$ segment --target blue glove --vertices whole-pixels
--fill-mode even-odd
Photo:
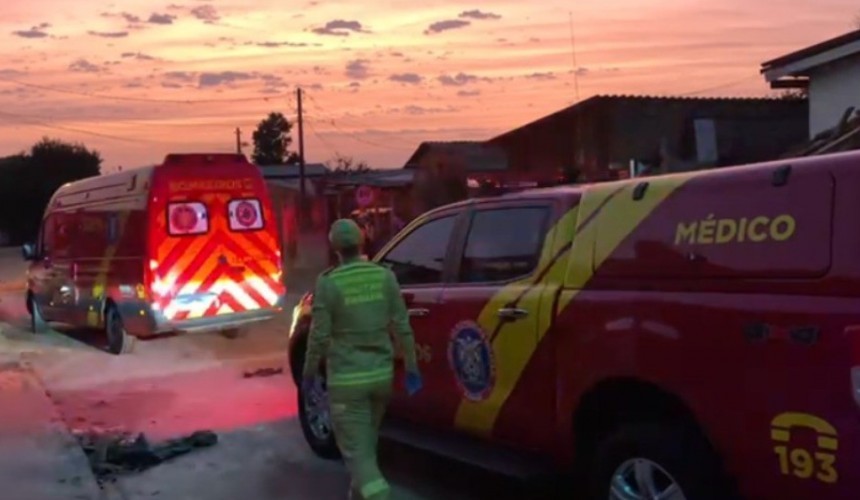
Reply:
[[[419,373],[411,372],[406,372],[406,378],[405,383],[407,394],[412,397],[415,394],[420,391],[423,386],[422,378]]]

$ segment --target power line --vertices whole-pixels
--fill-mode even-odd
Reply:
[[[50,129],[72,132],[108,139],[134,143],[157,143],[157,141],[143,141],[139,139],[134,139],[96,132],[70,127],[52,124],[46,122],[38,119],[21,115],[0,111],[0,116],[3,116],[27,122],[31,125],[34,125]]]
[[[352,137],[354,140],[379,147],[395,150],[402,150],[398,147],[393,147],[390,145],[385,145],[362,139],[357,134],[345,131],[337,125],[334,118],[329,117],[329,119],[321,120],[331,124],[331,126],[343,134]],[[325,110],[312,95],[306,93],[315,107],[325,112]],[[402,148],[414,148],[415,144],[411,142],[408,145],[405,141],[401,142]],[[367,127],[367,124],[362,123],[358,125],[368,129],[372,127]]]
[[[112,95],[77,91],[31,83],[5,77],[0,77],[0,81],[50,92],[100,99],[133,102],[172,104],[202,104],[225,103],[233,103],[267,101],[271,99],[277,99],[289,95],[288,93],[266,96],[238,98],[181,100]]]
[[[732,87],[760,77],[760,75],[756,74],[747,76],[741,79],[728,82],[714,86],[708,87],[693,91],[676,94],[674,95],[683,96],[693,96],[710,92],[715,90],[719,90]]]

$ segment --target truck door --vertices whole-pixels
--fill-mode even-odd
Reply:
[[[68,235],[70,218],[66,213],[52,213],[44,219],[37,247],[37,258],[30,268],[34,296],[44,318],[51,321],[65,321],[66,302],[69,298],[68,289],[64,288],[69,273],[68,246],[69,239]]]
[[[523,376],[529,367],[539,363],[541,300],[544,294],[541,271],[539,267],[545,236],[552,218],[553,206],[550,202],[533,201],[507,202],[479,205],[469,214],[468,229],[455,259],[455,275],[444,290],[443,303],[448,317],[446,355],[435,357],[447,379],[446,405],[450,405],[454,426],[459,430],[482,437],[490,437],[524,448],[536,447],[551,420],[555,391],[551,377],[528,378]]]
[[[450,248],[460,212],[453,211],[435,215],[399,238],[392,246],[376,259],[380,264],[390,267],[397,277],[410,314],[410,321],[415,337],[418,364],[424,379],[424,389],[411,398],[406,396],[402,390],[396,390],[393,396],[391,408],[392,414],[416,422],[433,425],[443,425],[449,420],[438,403],[446,392],[444,372],[440,372],[429,362],[439,356],[444,356],[445,333],[441,326],[447,314],[440,302],[446,270],[450,262]],[[403,380],[403,363],[397,362],[395,378],[398,384]]]

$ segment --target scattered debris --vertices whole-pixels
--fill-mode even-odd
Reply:
[[[210,431],[199,431],[190,435],[156,444],[151,444],[142,432],[133,438],[128,434],[117,432],[93,432],[77,435],[79,442],[89,461],[90,468],[101,483],[123,473],[139,472],[181,455],[187,454],[195,449],[214,446],[218,441],[218,436]]]
[[[283,373],[284,371],[283,367],[268,367],[254,370],[246,370],[243,374],[243,378],[264,377],[275,376]]]

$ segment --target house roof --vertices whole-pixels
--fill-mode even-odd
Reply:
[[[569,117],[601,103],[610,102],[689,102],[693,101],[706,102],[754,102],[769,103],[782,102],[791,105],[792,101],[770,97],[717,97],[679,96],[657,96],[619,94],[617,95],[596,95],[572,105],[537,119],[501,134],[488,140],[487,143],[495,143],[510,136],[518,134],[529,128],[539,124],[543,125],[556,120],[563,120]]]
[[[268,166],[258,166],[264,178],[269,179],[281,179],[298,178],[300,175],[300,169],[299,165],[270,165]],[[325,175],[329,173],[329,169],[324,164],[318,163],[309,163],[305,165],[305,173],[306,177],[317,177]]]
[[[856,54],[860,53],[860,30],[856,30],[779,57],[762,63],[761,72],[769,83],[785,76],[807,76],[809,70],[822,65]]]
[[[507,169],[507,158],[504,151],[494,146],[489,145],[482,141],[423,141],[402,168],[407,169],[417,168],[422,157],[432,151],[442,151],[462,159],[468,172],[479,172],[502,171]]]
[[[383,169],[366,172],[352,173],[333,177],[329,183],[341,186],[354,186],[365,185],[379,187],[397,187],[408,186],[413,182],[414,174],[414,170],[408,169]]]

